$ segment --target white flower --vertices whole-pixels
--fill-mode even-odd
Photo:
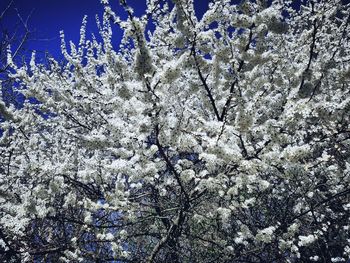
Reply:
[[[271,184],[267,181],[265,180],[261,180],[260,179],[259,184],[262,189],[262,190],[266,190],[270,185]]]
[[[188,169],[181,172],[181,178],[186,182],[190,181],[191,179],[195,178],[195,171],[191,170],[192,169]]]
[[[114,235],[112,233],[108,233],[105,235],[105,239],[109,241],[113,240],[114,239]]]
[[[260,230],[259,230],[256,236],[256,239],[265,243],[268,243],[272,241],[274,232],[277,229],[273,226],[271,226],[264,229]]]
[[[345,258],[337,257],[335,258],[331,258],[331,262],[344,262],[347,260]]]
[[[218,214],[219,214],[224,222],[226,222],[229,218],[231,215],[231,210],[226,208],[221,207],[217,209]]]
[[[127,231],[123,229],[119,232],[119,234],[121,238],[125,238],[127,235]]]
[[[298,243],[299,246],[307,246],[311,244],[316,240],[315,236],[311,234],[312,235],[304,236],[299,236],[299,240],[300,240]]]
[[[315,255],[316,256],[310,257],[311,262],[312,261],[318,261],[319,260],[319,256]]]

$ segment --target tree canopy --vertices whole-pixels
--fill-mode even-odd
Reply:
[[[0,259],[4,262],[325,262],[346,262],[350,257],[350,94],[350,28],[350,6],[338,0],[306,0],[296,7],[290,0],[244,1],[237,5],[228,0],[212,1],[202,18],[196,17],[193,0],[147,0],[147,9],[142,17],[137,17],[125,0],[119,0],[128,16],[124,20],[113,8],[113,3],[103,0],[104,14],[97,22],[101,37],[86,36],[86,18],[83,22],[79,44],[67,43],[61,32],[63,62],[50,58],[46,64],[37,63],[34,52],[29,63],[20,65],[12,61],[13,52],[8,51],[7,61],[15,89],[27,98],[23,108],[4,107],[3,133],[0,140]],[[123,36],[119,49],[113,47],[112,24],[123,30]]]

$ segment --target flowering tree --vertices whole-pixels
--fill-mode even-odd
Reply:
[[[22,109],[6,108],[6,120],[2,125],[0,172],[0,250],[6,261],[79,262],[344,262],[350,258],[350,131],[349,127],[350,105],[349,85],[350,81],[350,6],[336,0],[304,1],[300,7],[293,6],[291,1],[243,1],[238,6],[227,0],[214,1],[200,20],[195,15],[193,1],[175,0],[170,4],[166,1],[148,0],[145,15],[137,18],[124,0],[119,1],[128,15],[126,20],[121,19],[104,0],[105,11],[101,22],[97,20],[102,40],[85,38],[86,18],[82,25],[80,42],[68,49],[62,32],[62,52],[66,61],[63,66],[52,58],[46,65],[36,64],[34,52],[30,64],[19,67],[12,62],[10,50],[7,57],[18,88],[28,99],[34,96],[39,103],[26,103]],[[124,33],[120,48],[113,49],[111,23],[118,25]],[[156,28],[151,32],[145,30],[151,22]]]

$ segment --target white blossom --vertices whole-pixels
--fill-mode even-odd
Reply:
[[[89,36],[88,18],[84,16],[78,43],[70,41],[60,32],[63,61],[51,58],[42,65],[39,52],[33,52],[29,61],[19,62],[14,47],[7,49],[4,75],[12,87],[14,99],[3,91],[0,101],[0,262],[30,262],[48,259],[53,262],[131,261],[164,262],[264,261],[269,262],[277,257],[282,262],[315,262],[330,258],[332,262],[345,262],[350,258],[348,213],[350,208],[349,199],[350,162],[349,119],[350,100],[348,95],[350,46],[349,6],[338,0],[301,1],[300,6],[292,1],[242,1],[238,5],[229,0],[211,1],[202,18],[197,16],[196,1],[190,0],[163,1],[147,0],[145,13],[139,17],[128,1],[120,0],[121,11],[109,0],[101,0],[104,11],[102,18],[97,20],[98,36]],[[121,31],[122,38],[119,47],[115,42],[115,28]],[[17,95],[26,97],[22,108],[15,103]]]

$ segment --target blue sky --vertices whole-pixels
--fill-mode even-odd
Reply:
[[[71,40],[76,43],[78,42],[81,23],[84,15],[88,15],[87,37],[98,30],[96,28],[95,17],[96,14],[101,15],[104,7],[100,4],[100,0],[13,0],[12,8],[7,14],[1,26],[14,33],[15,24],[19,21],[16,12],[12,9],[16,8],[21,16],[24,20],[30,15],[28,22],[28,28],[32,31],[31,40],[26,43],[26,51],[35,50],[42,52],[46,52],[59,59],[61,55],[60,48],[59,30],[64,30],[67,41]],[[128,2],[134,9],[137,15],[142,15],[146,5],[146,0],[128,0]],[[207,8],[208,4],[211,0],[194,0],[197,15],[201,17]],[[0,0],[0,13],[8,4],[12,0]],[[110,0],[111,5],[117,9],[119,0]],[[295,6],[299,6],[301,0],[294,0]],[[341,0],[344,4],[350,2],[350,0]],[[231,1],[237,4],[240,0]]]
[[[95,14],[101,15],[104,7],[100,4],[100,0],[14,0],[13,7],[17,8],[19,14],[24,20],[30,15],[28,22],[28,28],[32,31],[31,40],[27,43],[26,48],[30,50],[47,51],[57,59],[60,55],[60,44],[59,31],[64,29],[66,39],[77,43],[79,38],[79,32],[84,15],[88,15],[87,36],[91,35],[91,33],[96,31]],[[5,18],[4,24],[9,30],[13,30],[14,25],[19,21],[15,11],[11,10]],[[134,8],[136,15],[141,15],[146,7],[146,0],[129,0],[128,3]],[[196,10],[197,14],[201,16],[208,6],[209,0],[195,0]],[[3,10],[10,0],[0,0],[0,10]],[[117,7],[119,0],[110,0],[111,5]]]

